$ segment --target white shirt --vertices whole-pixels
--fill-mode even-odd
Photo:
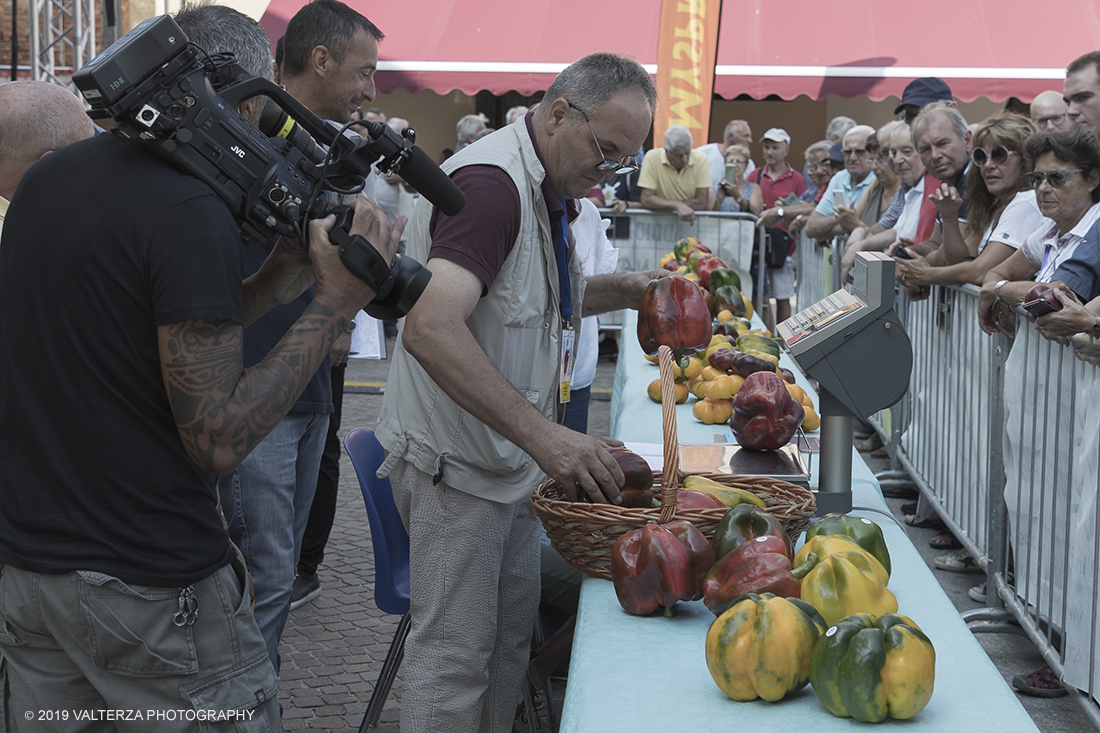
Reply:
[[[922,204],[926,177],[922,176],[917,185],[906,191],[904,207],[894,227],[897,238],[907,237],[911,239],[915,236],[919,223],[920,212]]]
[[[614,273],[617,265],[619,250],[612,246],[605,233],[611,220],[601,218],[596,206],[590,200],[581,198],[579,216],[569,226],[574,237],[577,254],[581,262],[582,274],[587,278],[597,275]],[[576,345],[572,389],[581,389],[590,386],[595,376],[598,357],[598,319],[595,315],[582,318],[579,340]]]
[[[1060,265],[1073,256],[1074,251],[1100,217],[1100,202],[1092,206],[1073,229],[1059,237],[1057,227],[1049,220],[1028,236],[1022,250],[1030,263],[1038,269],[1035,278],[1035,282],[1049,282]]]
[[[1044,225],[1049,228],[1054,223],[1042,215],[1037,203],[1035,190],[1025,190],[1017,193],[1004,209],[995,225],[991,224],[983,234],[978,250],[979,255],[990,240],[1018,249],[1025,244],[1029,235]]]

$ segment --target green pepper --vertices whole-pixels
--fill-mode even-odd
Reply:
[[[737,271],[728,267],[722,267],[710,271],[709,286],[712,294],[719,288],[723,286],[731,286],[740,291],[741,289],[741,280]]]
[[[673,252],[676,259],[682,262],[686,261],[689,254],[697,248],[701,248],[706,252],[711,251],[700,243],[698,239],[694,237],[687,237],[679,240],[675,243]]]
[[[810,663],[810,681],[819,699],[835,716],[852,718],[864,722],[879,722],[886,718],[907,719],[917,715],[927,704],[933,692],[935,667],[935,650],[930,640],[911,619],[895,613],[879,617],[863,613],[846,617],[824,634],[816,644]]]
[[[877,524],[866,518],[859,518],[837,513],[830,513],[819,518],[812,522],[806,532],[806,541],[818,535],[844,535],[852,538],[865,550],[881,562],[889,577],[891,569],[890,555],[881,528]]]
[[[727,554],[746,542],[757,537],[772,535],[779,537],[784,541],[787,556],[792,557],[792,547],[789,537],[779,521],[772,515],[751,504],[738,504],[725,513],[717,526],[712,541],[717,559],[721,559]]]
[[[747,313],[745,302],[740,290],[731,284],[725,284],[715,288],[713,283],[710,291],[712,312],[715,316],[723,310],[729,310],[735,317],[745,317]]]

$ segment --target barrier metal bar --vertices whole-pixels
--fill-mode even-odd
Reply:
[[[600,209],[601,217],[610,219],[612,223],[607,232],[612,245],[619,249],[617,272],[633,272],[657,269],[660,258],[672,250],[677,240],[693,235],[741,275],[744,291],[755,301],[749,269],[754,241],[757,237],[756,216],[747,212],[698,211],[694,225],[681,221],[675,213],[657,212],[641,209],[629,209],[621,214],[614,214],[608,209]],[[600,315],[601,327],[621,328],[622,321],[621,311]]]
[[[837,288],[832,288],[832,275],[829,269],[830,248],[817,247],[816,240],[808,238],[803,229],[799,234],[795,257],[797,278],[796,283],[796,298],[799,308],[804,308],[830,295]]]

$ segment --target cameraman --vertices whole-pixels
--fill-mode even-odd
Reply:
[[[351,338],[345,329],[330,349],[331,355],[313,375],[280,422],[234,473],[221,479],[218,486],[231,538],[240,547],[255,587],[255,616],[277,674],[280,669],[278,646],[290,610],[296,565],[313,500],[334,405],[330,364],[346,365]],[[280,77],[288,92],[318,117],[344,123],[357,116],[360,103],[374,99],[374,74],[382,32],[362,15],[336,0],[318,0],[306,5],[290,20],[283,38]],[[308,308],[314,295],[308,290],[293,301],[272,309],[244,332],[244,365],[259,364]],[[243,251],[245,275],[260,269],[275,242],[247,242]],[[339,443],[334,433],[335,457],[339,458]],[[328,505],[335,511],[335,496]]]
[[[42,724],[24,719],[34,711],[64,708],[75,716],[114,711],[167,711],[149,730],[194,731],[196,714],[217,711],[240,714],[239,730],[280,730],[276,677],[249,606],[247,579],[219,515],[214,476],[230,473],[283,417],[357,309],[374,298],[371,289],[345,270],[327,235],[334,218],[310,222],[308,249],[282,241],[260,271],[242,283],[239,228],[225,206],[208,187],[143,149],[139,143],[103,134],[48,155],[27,172],[12,201],[0,247],[0,482],[0,661],[6,667],[0,701],[4,731],[42,730]],[[270,43],[257,23],[230,8],[214,5],[184,8],[176,20],[192,40],[209,51],[232,51],[250,74],[271,76]],[[294,298],[316,279],[317,296],[265,360],[247,370],[242,363],[242,329],[275,303]],[[391,258],[402,227],[391,228],[376,205],[359,198],[352,227]],[[243,103],[239,111],[252,120],[260,100]],[[58,216],[58,191],[80,192],[63,198],[66,209]]]

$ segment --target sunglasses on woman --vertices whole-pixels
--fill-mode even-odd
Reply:
[[[1038,189],[1042,184],[1044,180],[1054,189],[1059,189],[1065,186],[1069,175],[1076,173],[1084,173],[1081,169],[1066,171],[1055,171],[1047,173],[1036,172],[1025,174],[1025,180],[1028,186],[1033,189]]]
[[[973,163],[979,167],[985,164],[987,160],[991,159],[994,164],[1001,165],[1005,164],[1013,151],[1008,150],[1005,146],[998,146],[990,151],[979,147],[974,149],[971,156]]]

